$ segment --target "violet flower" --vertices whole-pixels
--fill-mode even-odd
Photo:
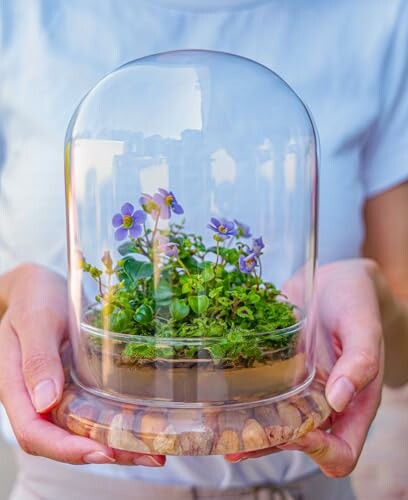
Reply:
[[[177,257],[179,252],[178,245],[175,243],[170,241],[168,237],[162,234],[157,234],[154,240],[154,246],[159,252],[164,254],[169,257]]]
[[[159,192],[162,196],[163,197],[165,206],[167,206],[169,210],[173,211],[174,213],[179,215],[184,213],[184,209],[183,208],[178,202],[173,192],[172,191],[168,191],[162,188],[159,188]]]
[[[146,219],[146,213],[141,210],[135,210],[134,206],[128,202],[121,207],[121,212],[114,215],[112,219],[112,224],[114,228],[117,228],[115,232],[115,239],[119,241],[123,240],[129,234],[131,237],[136,238],[142,234],[142,226]]]
[[[139,202],[145,212],[149,214],[154,218],[157,218],[161,213],[161,208],[163,204],[163,197],[157,193],[153,196],[148,194],[144,194],[139,198]]]
[[[246,238],[250,238],[252,235],[250,231],[250,227],[247,225],[235,219],[234,221],[237,228],[237,236],[239,237]]]
[[[139,201],[144,210],[155,218],[159,217],[165,220],[170,219],[172,210],[176,214],[184,214],[184,209],[178,202],[173,192],[160,188],[159,187],[159,192],[151,196],[147,194],[143,194]]]
[[[169,242],[171,243],[167,243],[165,246],[164,252],[166,256],[171,257],[177,257],[179,252],[179,249],[177,244],[173,242]]]
[[[208,226],[211,230],[215,232],[214,239],[219,241],[223,241],[237,234],[237,231],[234,226],[233,222],[223,218],[218,219],[213,217],[212,216],[211,221],[212,224],[208,224]]]
[[[257,256],[259,256],[264,248],[265,247],[262,237],[258,237],[260,238],[254,238],[252,242],[252,252]]]
[[[239,268],[241,272],[245,273],[249,273],[254,269],[257,264],[256,255],[252,253],[246,256],[242,255],[241,255],[239,259]]]

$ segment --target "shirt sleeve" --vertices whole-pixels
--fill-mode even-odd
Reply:
[[[408,7],[408,2],[402,1],[397,12],[394,28],[391,33],[384,63],[381,68],[380,111],[377,119],[371,130],[363,151],[362,160],[362,173],[364,190],[367,198],[372,197],[403,182],[408,180]]]

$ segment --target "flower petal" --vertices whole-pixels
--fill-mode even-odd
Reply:
[[[165,205],[162,208],[161,206],[160,217],[165,220],[170,219],[171,215],[171,211],[169,206]]]
[[[221,224],[220,220],[216,219],[218,218],[212,217],[210,218],[211,222],[215,228],[218,228]]]
[[[160,194],[164,197],[168,196],[170,194],[169,191],[166,190],[162,188],[159,188],[158,190]]]
[[[117,213],[119,214],[115,214],[112,219],[112,223],[113,227],[117,228],[117,227],[121,226],[123,222],[123,218],[121,214]]]
[[[134,211],[134,206],[130,203],[128,202],[124,204],[123,205],[121,208],[121,213],[124,215],[132,215],[132,214]]]
[[[183,208],[180,204],[174,202],[172,208],[174,213],[178,214],[182,214],[184,213],[184,209]]]
[[[121,227],[117,229],[114,234],[115,234],[115,238],[117,241],[121,241],[126,238],[128,231],[128,230],[122,227]]]
[[[161,206],[165,205],[165,201],[164,197],[160,194],[159,193],[155,193],[153,196],[153,200],[161,207]]]
[[[133,225],[139,225],[143,224],[146,220],[146,213],[142,210],[136,210],[133,214],[132,216],[133,220]]]
[[[142,233],[142,226],[138,224],[139,225],[133,225],[129,230],[129,234],[134,238],[138,238]]]

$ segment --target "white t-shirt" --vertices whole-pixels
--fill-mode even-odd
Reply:
[[[63,143],[66,126],[81,97],[105,74],[124,62],[156,52],[187,48],[213,49],[238,54],[260,62],[281,75],[296,91],[312,111],[320,134],[321,148],[319,246],[319,261],[324,262],[358,256],[363,238],[362,207],[365,199],[408,179],[408,3],[404,0],[206,0],[120,0],[1,0],[0,9],[0,273],[28,259],[65,272],[65,227],[63,173]],[[222,487],[285,481],[310,473],[315,467],[303,454],[287,452],[231,466],[220,457],[188,458],[170,458],[164,469],[89,466],[94,472],[151,481]]]

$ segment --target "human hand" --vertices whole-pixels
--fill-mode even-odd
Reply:
[[[28,264],[19,267],[4,276],[0,276],[0,302],[5,303],[6,309],[0,323],[0,351],[2,355],[0,366],[0,400],[5,408],[20,446],[25,452],[72,464],[83,464],[87,463],[100,464],[116,463],[122,465],[163,466],[166,458],[159,455],[146,455],[115,450],[86,438],[72,435],[51,423],[47,415],[60,401],[64,384],[64,376],[60,352],[67,339],[67,293],[65,280],[60,276],[40,266]]]
[[[226,459],[233,462],[259,457],[281,450],[298,450],[307,453],[328,477],[342,477],[352,472],[358,460],[370,425],[375,417],[380,402],[383,375],[384,355],[381,320],[376,285],[379,270],[373,261],[360,259],[338,262],[321,267],[317,272],[316,309],[318,332],[318,363],[321,349],[328,344],[332,347],[337,358],[328,378],[326,386],[326,397],[334,411],[331,417],[330,433],[318,429],[288,444],[269,449],[246,453],[227,455]]]

